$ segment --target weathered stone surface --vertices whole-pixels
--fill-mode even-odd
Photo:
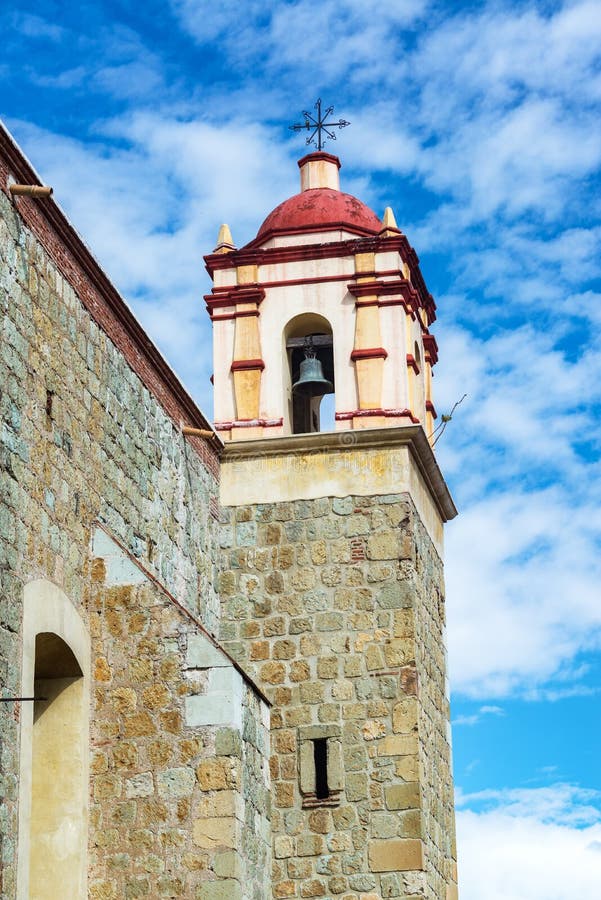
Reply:
[[[204,818],[195,820],[193,827],[193,840],[199,847],[210,849],[220,846],[235,848],[239,838],[236,818],[229,817],[224,818]]]
[[[277,600],[277,629],[255,617],[249,605],[234,612],[223,606],[227,623],[234,623],[238,660],[251,668],[275,704],[272,714],[272,789],[275,807],[273,897],[331,896],[396,897],[405,900],[418,893],[426,900],[438,900],[445,894],[445,861],[454,855],[448,746],[433,736],[444,732],[448,708],[444,699],[444,666],[440,612],[436,598],[442,586],[440,562],[408,497],[325,499],[318,510],[310,504],[262,504],[260,516],[269,508],[270,521],[286,522],[285,539],[291,549],[286,561],[285,586]],[[328,783],[331,807],[323,808],[315,796],[314,741],[325,740],[328,746]],[[234,594],[252,572],[242,564],[234,539],[228,559]],[[257,596],[271,592],[274,581],[256,567]],[[415,864],[421,882],[406,884],[392,873],[402,870],[413,878]],[[386,870],[383,844],[393,847],[394,866]],[[246,521],[260,521],[258,508],[244,506]],[[316,572],[315,586],[305,577],[308,567]],[[420,791],[419,778],[428,779],[428,791]],[[420,857],[422,838],[428,853]],[[323,845],[309,838],[324,838]]]
[[[370,869],[375,872],[386,872],[415,870],[423,869],[424,864],[423,841],[411,839],[397,839],[395,840],[376,840],[370,841],[368,849]]]

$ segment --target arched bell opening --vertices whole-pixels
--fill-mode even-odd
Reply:
[[[285,330],[285,345],[289,378],[288,409],[291,434],[296,434],[334,430],[335,394],[333,331],[330,324],[324,317],[317,314],[308,313],[296,317],[289,322]]]

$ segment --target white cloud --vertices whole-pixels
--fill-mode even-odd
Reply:
[[[598,807],[599,793],[560,784],[547,788],[498,792],[490,791],[464,797],[459,793],[457,823],[458,837],[459,887],[462,900],[569,900],[576,896],[582,900],[598,900],[601,881],[601,818]]]
[[[34,14],[24,13],[15,13],[12,18],[12,23],[15,28],[24,35],[31,38],[48,39],[53,42],[58,42],[65,36],[65,29],[53,22],[48,21],[42,17]]]
[[[453,719],[453,727],[464,725],[472,726],[481,722],[484,717],[489,715],[498,716],[505,716],[506,714],[504,708],[494,705],[482,705],[476,713],[468,715],[460,715]]]
[[[598,648],[601,643],[601,612],[598,601],[601,572],[601,488],[597,448],[601,439],[597,424],[601,400],[601,349],[590,346],[572,360],[560,348],[563,329],[540,331],[523,325],[479,340],[464,329],[448,327],[441,335],[440,391],[435,400],[440,411],[447,411],[464,390],[469,396],[458,409],[436,449],[460,507],[460,517],[447,527],[446,572],[451,682],[455,690],[479,697],[505,696],[515,691],[525,696],[551,699],[576,689],[584,673],[571,663],[581,652]]]

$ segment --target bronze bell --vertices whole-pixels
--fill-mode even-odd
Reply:
[[[305,359],[301,361],[298,381],[294,383],[292,389],[294,393],[300,394],[311,397],[322,396],[333,391],[333,384],[324,377],[321,361],[317,359],[314,351],[309,351],[305,350]]]

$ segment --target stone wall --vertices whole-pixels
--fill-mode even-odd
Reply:
[[[262,900],[268,887],[270,851],[269,818],[268,707],[226,657],[203,633],[187,612],[176,604],[100,530],[94,540],[91,599],[93,634],[94,691],[91,734],[92,754],[89,895],[96,900],[118,900],[131,897],[183,897],[204,900]],[[216,689],[217,680],[227,688],[223,698]]]
[[[414,607],[414,617],[416,670],[419,674],[417,711],[420,754],[420,783],[427,883],[435,888],[431,898],[443,897],[447,900],[457,900],[457,877],[454,800],[451,760],[451,733],[445,633],[445,612],[442,565],[437,555],[431,552],[427,536],[420,522],[416,521],[415,589],[417,601]]]
[[[352,497],[238,506],[224,510],[221,538],[224,562],[219,584],[223,610],[221,637],[225,647],[249,671],[272,701],[273,875],[273,897],[410,898],[445,899],[449,877],[453,825],[450,805],[452,788],[445,728],[449,708],[444,694],[442,572],[440,561],[407,494],[375,497]],[[311,741],[327,739],[329,798],[316,799]]]
[[[21,694],[21,633],[23,589],[34,579],[46,579],[62,589],[85,624],[92,643],[94,694],[93,812],[89,832],[95,896],[139,896],[149,886],[151,896],[176,896],[180,884],[197,883],[201,900],[233,896],[207,885],[234,879],[245,897],[261,896],[265,870],[264,728],[259,711],[262,703],[245,681],[239,693],[245,720],[232,732],[228,725],[187,726],[184,719],[186,674],[177,664],[178,646],[187,633],[215,632],[219,610],[215,588],[217,560],[218,458],[207,442],[182,437],[177,420],[203,425],[203,419],[163,364],[150,370],[148,340],[118,297],[107,300],[112,288],[53,206],[24,198],[15,203],[0,189],[0,299],[2,306],[0,353],[0,693],[15,698]],[[0,898],[16,898],[19,779],[20,703],[0,703]],[[215,797],[213,817],[231,808],[235,820],[259,822],[257,844],[235,862],[219,842],[203,848],[194,838],[201,802],[201,768],[215,753],[224,770],[234,773],[226,791],[209,781],[203,799]],[[124,550],[115,581],[104,584],[105,572],[89,551],[97,522]],[[149,577],[133,589],[125,579],[141,565]],[[8,178],[4,160],[0,160],[0,188]],[[237,791],[237,804],[225,795]],[[192,828],[182,845],[182,831]],[[63,232],[52,230],[56,219]]]

